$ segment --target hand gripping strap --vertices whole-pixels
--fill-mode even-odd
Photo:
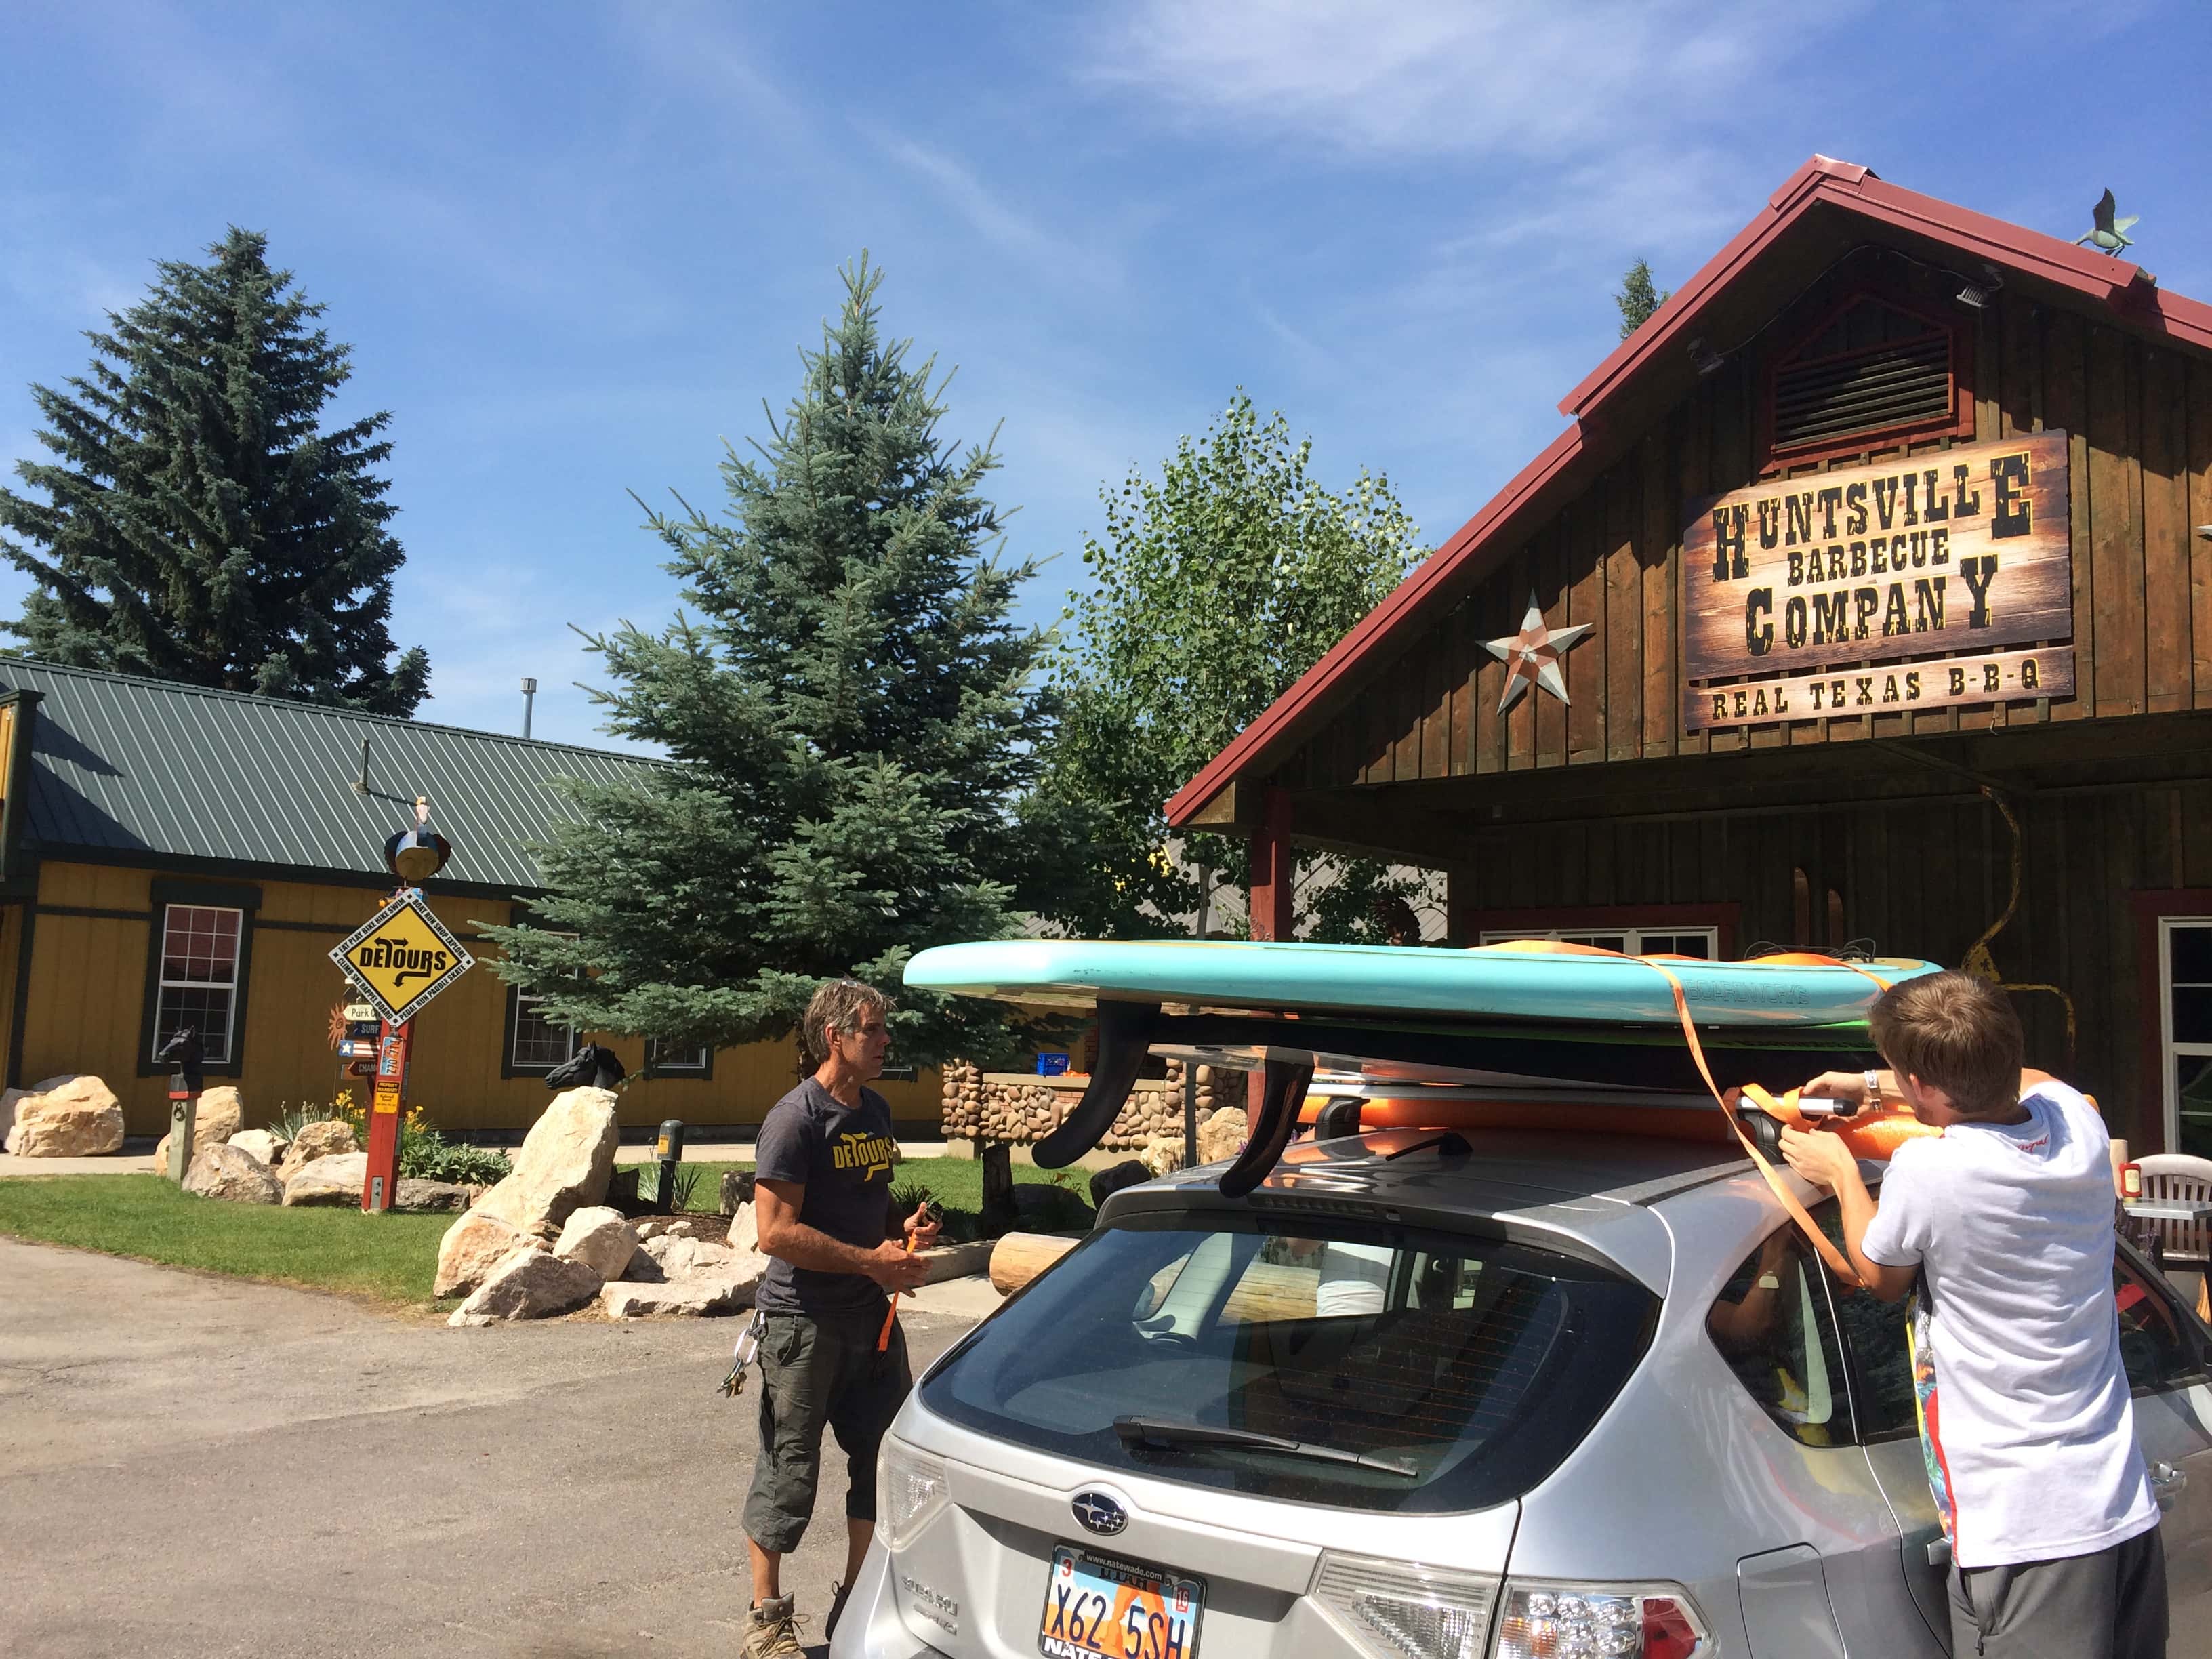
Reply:
[[[1692,1060],[1738,1142],[1761,1174],[1771,1191],[1824,1261],[1841,1280],[1854,1286],[1864,1286],[1862,1276],[1814,1220],[1743,1128],[1715,1083],[1687,1006],[1686,992],[1678,976],[1660,960],[1556,940],[1522,940],[1477,948],[1537,953],[1595,956],[1642,963],[1666,979]],[[1791,952],[1756,959],[1784,966],[1837,966],[1849,968],[1885,991],[1886,982],[1851,963],[1812,953]],[[1762,1089],[1753,1098],[1756,1105],[1766,1093]]]

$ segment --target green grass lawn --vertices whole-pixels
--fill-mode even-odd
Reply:
[[[137,1174],[0,1179],[0,1235],[99,1250],[112,1255],[327,1291],[391,1304],[429,1309],[439,1241],[454,1218],[449,1215],[368,1215],[346,1207],[262,1206],[204,1200],[185,1193],[158,1175]],[[920,1185],[948,1210],[980,1211],[981,1165],[972,1160],[943,1158],[906,1160],[894,1170],[894,1186]],[[701,1172],[692,1206],[711,1213],[718,1204],[721,1174],[751,1164],[687,1164]],[[1050,1172],[1017,1165],[1016,1182],[1050,1183]]]
[[[429,1308],[439,1240],[453,1218],[450,1215],[369,1214],[343,1207],[265,1206],[206,1200],[185,1194],[161,1176],[142,1174],[19,1178],[0,1181],[0,1234],[94,1249],[113,1255],[327,1291],[388,1304]]]

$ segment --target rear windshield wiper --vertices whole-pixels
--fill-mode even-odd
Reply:
[[[1401,1461],[1249,1431],[1125,1414],[1114,1419],[1115,1431],[1124,1443],[1161,1448],[1177,1446],[1217,1446],[1249,1448],[1311,1461],[1324,1462],[1371,1469],[1407,1479],[1419,1479],[1420,1472],[1416,1467]]]

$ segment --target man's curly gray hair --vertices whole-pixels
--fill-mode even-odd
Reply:
[[[870,1009],[887,1018],[896,1006],[891,999],[876,988],[848,977],[824,982],[811,997],[802,1022],[802,1040],[810,1060],[817,1066],[828,1059],[830,1049],[829,1030],[850,1035],[857,1027],[859,1015]]]

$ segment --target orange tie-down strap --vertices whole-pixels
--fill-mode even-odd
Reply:
[[[1827,1237],[1744,1129],[1713,1078],[1689,1010],[1683,985],[1666,961],[1698,961],[1681,956],[1636,957],[1598,947],[1554,940],[1517,940],[1475,948],[1489,951],[1591,956],[1641,963],[1666,979],[1687,1046],[1700,1075],[1739,1144],[1758,1169],[1772,1193],[1830,1268],[1847,1285],[1863,1286],[1863,1279],[1844,1252]],[[1752,1103],[1792,1127],[1812,1127],[1798,1109],[1794,1090],[1779,1102],[1756,1085],[1747,1085],[1741,1092]],[[1832,966],[1847,968],[1884,991],[1887,983],[1851,963],[1810,952],[1789,952],[1759,957],[1756,962],[1778,966]]]

